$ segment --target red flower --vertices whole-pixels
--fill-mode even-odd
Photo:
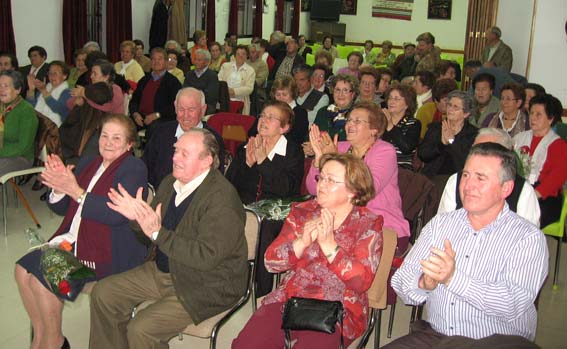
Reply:
[[[59,282],[58,287],[60,294],[64,295],[68,295],[70,293],[71,289],[71,287],[68,281],[64,279]]]
[[[529,154],[530,150],[529,146],[522,146],[520,149],[520,153],[523,154]]]

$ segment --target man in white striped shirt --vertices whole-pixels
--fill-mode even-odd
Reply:
[[[459,188],[464,208],[435,216],[424,228],[419,238],[402,265],[392,278],[392,286],[405,303],[415,305],[426,302],[426,321],[418,321],[413,324],[411,333],[389,344],[385,348],[442,348],[471,347],[493,348],[505,344],[515,348],[538,348],[532,342],[536,336],[537,316],[534,302],[548,272],[548,252],[545,237],[539,229],[510,210],[504,199],[513,191],[516,163],[513,152],[496,143],[483,143],[473,146],[466,162]]]

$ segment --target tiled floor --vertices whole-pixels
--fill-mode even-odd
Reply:
[[[0,311],[4,314],[0,316],[0,349],[25,348],[29,346],[29,321],[19,298],[13,276],[14,262],[25,253],[29,245],[24,233],[24,228],[34,226],[22,205],[15,209],[13,198],[8,208],[8,235],[0,245]],[[553,292],[551,286],[550,278],[541,293],[539,308],[539,324],[536,343],[546,349],[567,347],[567,244],[563,244],[562,276],[559,283],[559,291]],[[88,296],[82,295],[73,303],[67,303],[64,312],[63,329],[74,349],[88,348],[89,318]],[[41,234],[46,237],[53,233],[60,222],[61,218],[51,214],[43,202],[39,202],[39,194],[30,190],[31,184],[27,184],[22,189],[39,219],[42,225]],[[220,331],[218,345],[219,349],[230,348],[231,341],[241,329],[251,314],[251,304],[246,304]],[[407,333],[410,308],[399,303],[397,307],[392,339]],[[207,340],[185,336],[181,342],[177,337],[170,341],[170,348],[179,348],[206,349],[209,344]],[[381,344],[387,344],[391,339],[386,338],[386,332],[389,310],[383,313],[382,321]],[[549,239],[551,260],[550,265],[554,265],[556,241]],[[371,337],[368,348],[372,347],[373,337]]]

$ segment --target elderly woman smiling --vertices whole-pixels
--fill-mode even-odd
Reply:
[[[269,294],[232,344],[232,349],[271,348],[284,348],[284,332],[281,328],[282,321],[281,310],[284,303],[291,297],[312,298],[342,302],[345,309],[343,334],[340,330],[331,335],[310,331],[292,331],[292,339],[297,341],[293,348],[336,348],[342,334],[345,339],[345,347],[362,334],[366,326],[368,310],[367,290],[370,286],[382,252],[382,219],[363,206],[375,195],[372,177],[364,162],[349,154],[327,154],[320,158],[321,171],[317,176],[317,199],[293,206],[278,237],[268,248],[265,255],[265,264],[271,272],[287,272],[277,289]]]

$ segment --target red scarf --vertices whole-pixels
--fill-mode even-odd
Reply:
[[[98,279],[111,274],[112,268],[111,229],[109,225],[83,217],[80,224],[77,240],[77,258],[82,261],[94,262],[96,267],[95,270]],[[105,169],[103,173],[92,189],[90,193],[106,197],[110,189],[113,185],[116,172],[122,163],[128,157],[133,155],[129,152],[126,152],[111,163],[109,167]],[[92,161],[77,176],[77,182],[83,188],[87,188],[92,179],[102,163],[102,157],[100,155]],[[75,200],[70,199],[68,210],[60,226],[52,238],[62,234],[68,232],[79,205]]]

